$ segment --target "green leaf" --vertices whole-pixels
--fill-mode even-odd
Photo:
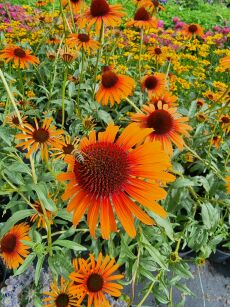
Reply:
[[[66,209],[62,209],[58,210],[56,217],[59,217],[67,221],[73,222],[72,221],[72,214],[69,213],[69,211],[68,213]]]
[[[8,128],[6,127],[0,127],[0,138],[2,138],[2,139],[7,145],[11,146],[11,134]]]
[[[25,260],[21,266],[15,271],[14,275],[16,276],[22,274],[33,261],[35,259],[36,255],[35,253],[31,253]]]
[[[173,234],[174,234],[173,230],[172,225],[168,219],[161,218],[161,217],[156,214],[155,214],[152,212],[150,212],[150,216],[152,216],[156,222],[158,226],[159,226],[163,228],[164,228],[166,235],[173,241],[174,241]]]
[[[45,255],[40,255],[42,256],[38,257],[38,259],[35,272],[35,285],[37,286],[39,281],[42,267],[45,257]]]
[[[52,212],[57,210],[57,208],[54,202],[48,196],[48,191],[46,185],[40,182],[41,183],[31,185],[32,189],[35,190],[40,201],[41,202],[42,202],[47,210],[52,211]]]
[[[53,245],[57,245],[71,249],[77,251],[81,251],[88,250],[85,247],[75,242],[68,240],[58,240],[54,242],[53,241]]]
[[[201,209],[202,209],[201,213],[203,222],[207,229],[211,229],[216,227],[218,225],[219,219],[219,213],[218,209],[213,207],[210,203],[206,203],[204,204],[203,204]]]
[[[125,236],[122,236],[121,243],[121,253],[122,251],[125,255],[127,257],[131,259],[136,259],[136,257],[132,252],[130,246],[128,246],[128,245],[124,237]]]
[[[32,209],[28,209],[24,210],[21,210],[17,212],[13,213],[13,214],[3,226],[0,231],[0,237],[4,236],[4,234],[8,232],[17,222],[26,218],[34,214],[34,210]]]
[[[191,180],[186,178],[178,178],[172,185],[173,188],[180,188],[185,187],[197,185]]]
[[[60,275],[67,279],[68,279],[70,273],[74,270],[72,265],[69,261],[66,252],[64,255],[61,251],[56,254],[55,254],[51,257],[48,258],[48,261],[49,267],[53,273]]]
[[[113,120],[109,113],[107,113],[107,112],[103,110],[99,110],[98,113],[98,117],[102,120],[107,124],[111,123],[112,121],[113,123]]]

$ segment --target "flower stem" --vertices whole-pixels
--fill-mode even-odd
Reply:
[[[68,67],[66,66],[64,73],[64,78],[62,86],[62,127],[61,125],[62,129],[64,127],[65,119],[65,91],[67,83]]]
[[[143,39],[144,33],[143,29],[141,29],[140,40],[140,45],[139,58],[138,65],[139,75],[139,79],[141,79],[141,69],[142,59],[141,61],[143,46]]]
[[[143,113],[141,109],[136,106],[129,98],[126,98],[126,101],[139,113]]]

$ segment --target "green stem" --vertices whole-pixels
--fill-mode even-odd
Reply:
[[[64,127],[65,119],[65,92],[67,83],[68,67],[66,66],[64,73],[64,78],[62,86],[62,127],[61,125],[62,129]]]
[[[85,53],[84,55],[84,50],[82,47],[82,51],[81,56],[82,56],[81,61],[81,69],[79,79],[78,90],[77,105],[77,115],[81,118],[82,118],[81,114],[80,103],[80,91],[82,80],[84,69],[84,61]]]
[[[138,65],[139,75],[139,79],[141,79],[141,66],[142,62],[141,60],[143,48],[143,40],[144,32],[142,28],[141,30],[140,41],[140,45],[139,58]]]
[[[136,106],[129,98],[126,98],[126,100],[138,113],[140,113],[138,112],[143,113],[141,109]]]
[[[99,61],[101,57],[103,49],[104,32],[104,24],[102,21],[102,25],[100,31],[99,39],[100,47],[97,52],[97,56],[95,69],[93,90],[92,95],[93,100],[94,98],[95,92],[97,80],[97,76],[98,70]]]

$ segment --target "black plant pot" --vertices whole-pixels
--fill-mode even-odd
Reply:
[[[230,260],[230,251],[224,250],[226,251],[220,250],[222,249],[217,248],[215,253],[211,254],[210,259],[212,262],[217,263],[224,263],[229,260]]]
[[[4,282],[6,278],[6,271],[7,271],[6,267],[3,262],[1,258],[0,259],[0,289],[4,283]]]
[[[186,246],[183,250],[180,250],[178,254],[179,256],[180,257],[184,259],[194,258],[193,257],[195,256],[195,252],[193,250]]]

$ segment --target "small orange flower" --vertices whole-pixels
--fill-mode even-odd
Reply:
[[[220,121],[222,124],[221,126],[224,132],[227,134],[230,132],[230,116],[226,114],[222,116],[221,115]]]
[[[141,128],[153,128],[153,131],[147,138],[148,141],[160,141],[165,152],[171,155],[173,153],[172,142],[181,150],[183,149],[184,143],[181,135],[189,136],[188,131],[193,129],[188,125],[184,123],[189,119],[186,117],[179,117],[179,114],[176,113],[176,108],[169,108],[166,104],[162,106],[162,102],[158,102],[157,109],[153,104],[149,105],[144,105],[142,108],[144,113],[137,113],[132,116],[132,120],[138,123]]]
[[[119,74],[117,74],[111,70],[109,69],[102,73],[102,79],[101,84],[96,94],[96,100],[97,102],[102,104],[103,105],[108,105],[109,103],[113,106],[115,102],[119,104],[121,100],[126,98],[130,95],[132,94],[135,84],[135,82],[131,77]]]
[[[213,145],[217,148],[215,149],[219,149],[221,144],[222,139],[221,136],[216,136],[218,135],[214,136],[213,137],[211,141],[212,145]]]
[[[144,7],[149,8],[155,11],[156,11],[160,10],[165,11],[165,8],[158,2],[160,1],[154,0],[141,0],[141,5]]]
[[[28,251],[29,247],[22,243],[21,240],[27,241],[31,241],[28,235],[30,227],[26,223],[22,223],[12,227],[10,231],[6,233],[0,241],[0,255],[3,259],[7,266],[11,269],[15,269],[21,264],[24,262],[24,258],[30,253]]]
[[[79,298],[73,292],[70,287],[72,283],[62,277],[61,277],[60,281],[60,285],[59,286],[55,280],[51,285],[51,292],[44,292],[44,295],[49,296],[45,298],[42,300],[45,302],[44,307],[72,307],[76,306],[80,307],[79,302],[78,304]]]
[[[76,59],[77,56],[75,52],[69,48],[67,47],[66,47],[60,51],[60,56],[63,61],[64,62],[68,64],[72,62]]]
[[[87,34],[83,33],[76,34],[72,33],[73,34],[70,34],[67,40],[67,44],[72,47],[76,47],[78,51],[79,50],[83,49],[85,52],[89,52],[95,50],[97,50],[99,47],[99,43],[96,41],[90,38],[91,37]]]
[[[140,7],[136,12],[133,20],[127,22],[126,25],[127,27],[134,26],[138,28],[148,29],[151,28],[156,28],[157,26],[157,20],[155,17],[151,17],[151,16],[147,10],[143,7]]]
[[[220,60],[220,66],[225,70],[230,69],[230,56],[227,56],[221,59]]]
[[[44,214],[42,209],[41,204],[39,201],[35,201],[33,204],[33,205],[37,211],[37,213],[33,214],[30,219],[30,221],[34,223],[37,222],[37,227],[40,228],[46,228],[46,224]],[[49,220],[50,224],[53,224],[52,217],[52,212],[48,210],[46,210],[46,213]]]
[[[165,211],[155,200],[163,199],[167,193],[159,186],[160,182],[168,182],[174,180],[173,176],[167,172],[167,168],[171,166],[169,158],[162,150],[160,143],[146,143],[141,145],[146,136],[152,133],[152,129],[140,129],[137,124],[133,123],[124,129],[121,135],[116,140],[116,137],[119,127],[110,124],[105,131],[98,134],[98,138],[96,138],[96,132],[92,131],[89,136],[82,139],[80,143],[79,150],[81,154],[77,159],[73,156],[67,156],[64,161],[68,163],[68,171],[59,175],[58,178],[61,181],[70,181],[62,197],[63,201],[71,198],[66,210],[73,213],[73,224],[77,225],[88,208],[88,222],[90,233],[94,238],[96,235],[96,226],[100,212],[100,220],[102,237],[108,239],[111,231],[113,232],[117,230],[113,207],[122,225],[129,236],[135,237],[136,232],[133,215],[148,225],[152,225],[153,221],[136,203],[135,201],[164,218],[168,215]]]
[[[69,2],[74,13],[78,13],[86,7],[85,0],[62,0],[62,2],[61,2],[63,7],[68,7],[69,9]]]
[[[16,46],[10,46],[0,51],[0,59],[4,59],[6,62],[7,63],[11,61],[13,62],[15,67],[18,67],[23,69],[29,67],[29,64],[39,64],[39,60],[36,56],[32,55],[30,50],[25,50],[20,47]]]
[[[226,189],[229,194],[230,194],[230,176],[228,176],[225,178],[226,182]]]
[[[59,142],[56,147],[50,149],[53,151],[57,151],[54,153],[50,155],[52,156],[56,156],[55,159],[63,159],[67,156],[65,155],[70,155],[76,147],[77,143],[78,145],[78,140],[76,137],[71,143],[71,139],[70,136],[66,135],[64,140],[60,140],[60,144]]]
[[[102,25],[114,27],[120,24],[121,22],[121,18],[125,15],[122,11],[122,6],[120,5],[109,5],[106,0],[92,0],[89,10],[86,11],[78,20],[79,27],[84,28],[86,25],[88,30],[89,29],[94,25],[95,25],[96,32],[99,33],[101,29]]]
[[[141,83],[142,91],[147,90],[148,94],[149,97],[153,96],[151,95],[159,96],[163,94],[166,90],[166,78],[165,74],[161,73],[153,73],[155,74],[145,76],[142,78]]]
[[[20,122],[17,115],[15,113],[7,115],[6,119],[6,123],[7,123],[13,128],[18,128],[20,126]],[[27,116],[24,116],[20,119],[22,119],[23,124],[28,123],[26,122]]]
[[[203,28],[198,24],[186,24],[184,27],[183,31],[182,31],[184,35],[188,38],[197,37],[195,36],[200,36],[202,37],[204,33],[203,32]]]
[[[119,284],[114,282],[115,281],[124,278],[124,276],[120,274],[113,274],[119,267],[115,262],[115,260],[110,258],[108,255],[103,259],[102,253],[100,253],[96,262],[94,256],[90,254],[90,260],[79,259],[79,269],[69,275],[70,278],[74,283],[71,288],[73,293],[80,297],[80,299],[78,302],[80,307],[85,297],[88,296],[88,300],[87,307],[93,306],[98,307],[102,306],[105,307],[109,307],[110,305],[105,296],[106,293],[116,297],[120,297],[123,286]]]
[[[28,151],[27,156],[28,158],[31,154],[36,152],[40,146],[42,161],[44,158],[47,162],[48,160],[48,147],[51,146],[55,146],[60,142],[59,137],[65,132],[62,130],[56,130],[56,126],[50,126],[51,122],[52,122],[52,118],[46,118],[43,123],[42,127],[39,127],[37,120],[36,118],[35,121],[35,127],[34,127],[29,124],[25,124],[24,127],[18,127],[18,128],[25,133],[16,135],[16,139],[21,140],[21,139],[25,139],[25,141],[16,145],[16,147],[21,147],[25,150],[26,148]]]

